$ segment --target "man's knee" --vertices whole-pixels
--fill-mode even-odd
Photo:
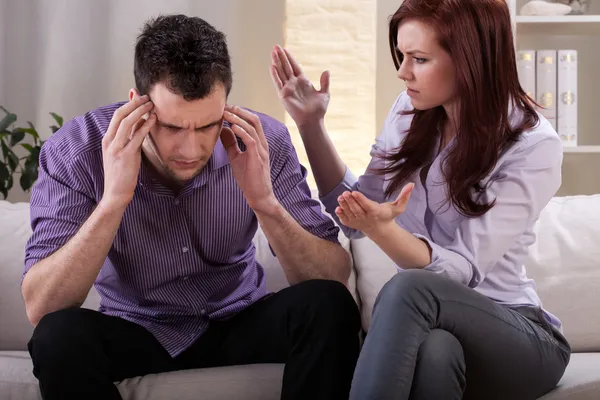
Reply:
[[[346,286],[337,281],[329,280],[309,280],[301,283],[303,301],[310,306],[310,312],[313,317],[318,318],[320,323],[326,322],[335,327],[359,331],[360,327],[360,316],[357,304]]]
[[[31,339],[28,346],[32,358],[52,358],[54,354],[58,357],[63,357],[68,354],[66,350],[76,351],[77,347],[85,340],[89,340],[94,328],[93,319],[95,316],[96,311],[79,308],[69,308],[50,313],[44,316],[39,322],[35,328]]]

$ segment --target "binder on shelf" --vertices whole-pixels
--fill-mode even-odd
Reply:
[[[577,146],[578,142],[577,134],[578,130],[578,116],[577,112],[578,104],[578,76],[577,72],[578,62],[576,50],[558,50],[558,82],[557,117],[558,133],[565,147],[572,147]]]
[[[517,55],[517,65],[518,75],[521,86],[526,93],[532,100],[536,100],[536,50],[520,50]]]
[[[556,101],[557,97],[557,50],[537,50],[537,56],[536,91],[537,99],[537,103],[542,107],[539,111],[552,125],[557,132],[557,105]]]

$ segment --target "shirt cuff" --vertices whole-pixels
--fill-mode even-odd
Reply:
[[[446,249],[438,245],[428,238],[420,234],[413,233],[414,236],[426,242],[431,249],[431,263],[427,266],[424,269],[447,277],[462,284],[469,285],[472,279],[473,272],[470,265],[460,254]]]
[[[338,205],[338,197],[343,193],[347,191],[355,191],[358,183],[358,178],[352,173],[350,169],[346,167],[346,171],[342,180],[337,186],[324,196],[319,195],[319,199],[324,206],[327,212],[334,220],[348,238],[357,239],[364,237],[363,233],[357,230],[346,227],[340,222],[335,212]]]

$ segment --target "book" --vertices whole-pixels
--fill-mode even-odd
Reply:
[[[557,96],[557,50],[537,50],[537,56],[536,87],[537,103],[542,107],[539,111],[552,125],[555,130],[557,130],[557,106],[556,102]]]
[[[577,66],[578,68],[577,50],[558,50],[558,64],[557,115],[557,119],[558,133],[564,145],[570,147],[577,146],[578,118],[577,110],[578,106],[577,89],[578,81]]]
[[[535,101],[536,99],[536,50],[519,50],[517,56],[517,66],[519,81],[522,88],[531,99]]]

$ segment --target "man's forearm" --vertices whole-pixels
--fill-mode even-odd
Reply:
[[[292,284],[311,279],[328,279],[340,281],[346,285],[350,274],[350,258],[347,252],[340,246],[327,240],[318,237],[308,232],[299,225],[280,203],[276,201],[269,212],[257,213],[258,221],[282,266],[290,284]]]
[[[122,219],[124,208],[115,206],[100,202],[96,208],[79,230],[63,247],[50,256],[32,266],[26,275],[23,282],[22,291],[26,306],[27,315],[32,324],[36,325],[43,316],[51,312],[70,307],[81,305],[87,296],[102,267]]]

